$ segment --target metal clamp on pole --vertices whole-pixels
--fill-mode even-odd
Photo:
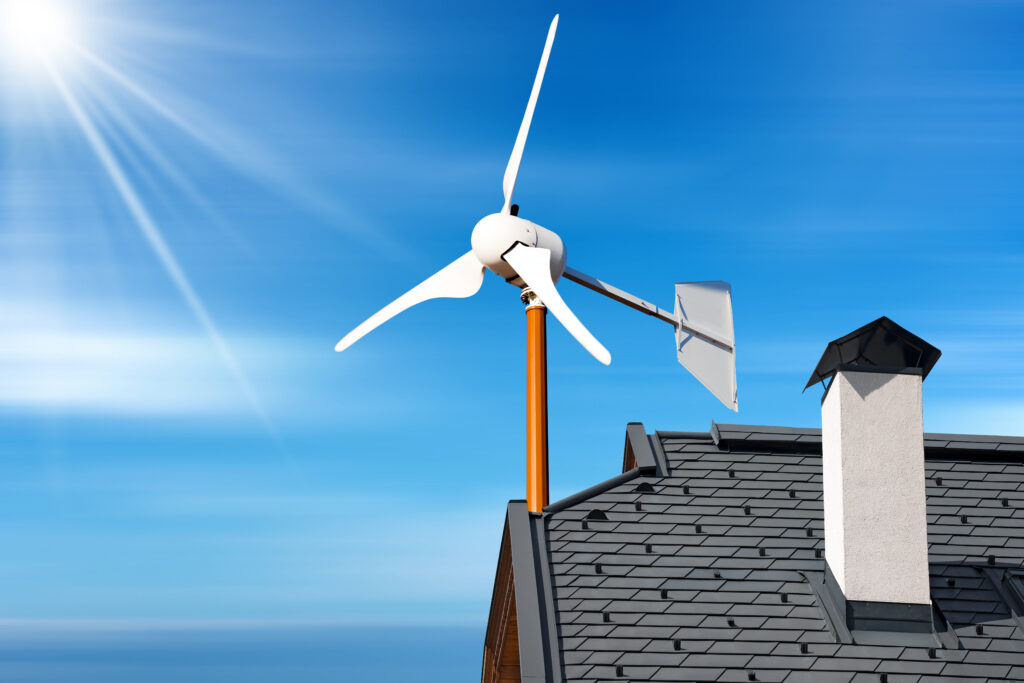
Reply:
[[[534,290],[528,287],[524,287],[521,292],[521,300],[527,307],[527,309],[534,306],[545,307],[544,304]]]

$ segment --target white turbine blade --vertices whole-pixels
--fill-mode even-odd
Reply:
[[[735,352],[731,292],[730,284],[723,282],[676,283],[675,317],[680,324],[676,329],[677,360],[727,407],[738,412]]]
[[[393,317],[414,305],[430,299],[439,298],[464,298],[474,295],[481,287],[485,268],[471,251],[470,251],[380,310],[342,338],[335,347],[335,351],[343,351],[371,331]]]
[[[510,214],[513,193],[526,141],[545,72],[557,27],[559,16],[556,14],[551,23],[527,107],[505,173],[503,181],[504,205],[501,213]]]
[[[589,331],[578,319],[561,297],[552,281],[550,260],[551,251],[543,248],[529,247],[519,243],[503,257],[515,270],[518,275],[537,295],[547,308],[582,346],[601,363],[608,365],[611,361],[610,353]]]

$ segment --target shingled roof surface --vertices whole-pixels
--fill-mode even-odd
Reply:
[[[709,433],[658,433],[647,438],[659,466],[549,507],[543,516],[562,678],[566,681],[771,681],[827,683],[957,681],[1024,681],[1024,630],[1014,572],[1024,568],[1024,439],[925,434],[931,595],[952,631],[945,642],[906,644],[878,632],[876,640],[837,636],[842,627],[830,620],[812,586],[824,573],[820,430],[719,425]]]

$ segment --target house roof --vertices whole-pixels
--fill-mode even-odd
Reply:
[[[758,681],[813,682],[1024,680],[1024,541],[1024,438],[925,434],[931,588],[938,622],[949,624],[938,634],[851,633],[832,612],[820,587],[824,569],[820,430],[715,424],[708,433],[660,432],[648,436],[639,424],[628,426],[623,474],[531,515],[519,504],[509,505],[510,529],[514,532],[514,517],[530,518],[531,536],[514,562],[516,574],[533,572],[530,591],[516,591],[516,605],[529,605],[530,619],[519,622],[520,642],[532,632],[547,661],[539,667],[557,681]]]

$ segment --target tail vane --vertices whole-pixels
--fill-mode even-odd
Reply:
[[[677,283],[675,294],[676,344],[678,361],[699,381],[728,408],[738,412],[734,334],[730,284],[720,281]]]

